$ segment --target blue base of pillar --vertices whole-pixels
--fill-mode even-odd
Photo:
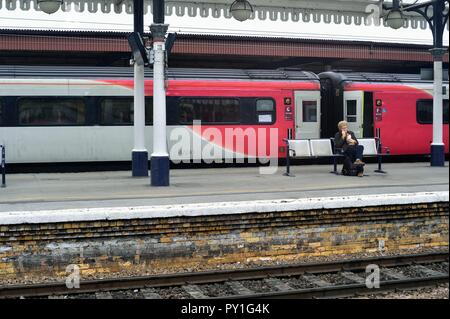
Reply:
[[[169,186],[170,163],[169,157],[152,157],[151,160],[151,185],[154,186]]]
[[[436,167],[441,167],[445,166],[445,146],[443,145],[431,145],[431,166]]]
[[[148,177],[148,152],[145,151],[141,152],[134,152],[133,150],[132,155],[132,176],[135,177]]]

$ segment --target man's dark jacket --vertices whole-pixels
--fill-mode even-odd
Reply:
[[[335,148],[339,148],[343,150],[344,152],[350,146],[347,142],[347,140],[342,139],[342,136],[340,131],[337,133],[336,134],[334,140]],[[357,146],[359,143],[354,133],[355,132],[350,131],[346,132],[351,135],[352,140],[355,140]]]

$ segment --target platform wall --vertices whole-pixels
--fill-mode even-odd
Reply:
[[[103,273],[125,272],[130,274],[143,271],[162,271],[167,272],[217,266],[222,264],[258,262],[270,260],[285,261],[296,260],[302,257],[370,252],[400,250],[423,248],[449,248],[449,202],[436,202],[431,203],[364,207],[289,211],[281,212],[210,215],[181,217],[73,222],[0,225],[0,281],[19,277],[66,276],[66,267],[71,264],[77,264],[85,276]]]

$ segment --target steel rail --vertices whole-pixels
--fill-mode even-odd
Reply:
[[[289,299],[334,298],[351,297],[361,295],[369,295],[395,291],[398,289],[416,289],[420,288],[433,287],[440,284],[449,282],[449,275],[441,275],[439,276],[412,278],[397,280],[381,281],[379,288],[370,289],[364,284],[335,285],[327,287],[310,288],[306,289],[290,290],[244,295],[219,297],[215,297],[210,299]]]
[[[202,272],[182,273],[163,275],[156,275],[80,281],[80,288],[69,289],[64,282],[18,285],[10,285],[0,286],[0,298],[35,297],[53,295],[90,293],[98,291],[108,291],[142,288],[179,286],[190,284],[197,284],[218,283],[233,280],[240,280],[263,279],[269,277],[293,276],[307,273],[315,274],[345,271],[365,270],[366,266],[374,263],[380,267],[390,267],[424,263],[444,262],[449,260],[448,252],[431,253],[377,257],[319,263],[306,263],[273,267],[265,267],[246,269],[224,270]]]

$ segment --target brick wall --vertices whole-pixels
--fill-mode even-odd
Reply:
[[[307,210],[288,212],[258,213],[210,216],[182,217],[63,223],[0,225],[0,280],[25,276],[65,276],[66,267],[71,264],[79,265],[83,274],[106,273],[128,270],[132,271],[163,270],[175,271],[182,268],[228,263],[256,261],[266,258],[285,260],[295,259],[304,256],[321,256],[378,251],[380,241],[384,241],[386,251],[426,247],[441,247],[448,248],[449,238],[448,226],[449,208],[448,202],[435,203],[318,210]]]

